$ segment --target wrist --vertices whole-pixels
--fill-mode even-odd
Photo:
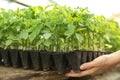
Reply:
[[[108,59],[109,60],[107,60],[110,65],[116,65],[120,63],[120,51],[116,51],[118,52],[115,52],[109,55],[107,55]]]

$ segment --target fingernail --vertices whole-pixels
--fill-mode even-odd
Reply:
[[[80,69],[84,69],[85,67],[84,66],[80,66]]]

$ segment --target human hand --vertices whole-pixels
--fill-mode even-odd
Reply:
[[[66,76],[73,77],[81,77],[90,75],[94,75],[102,73],[106,71],[110,70],[115,66],[114,61],[111,60],[111,56],[107,55],[102,55],[104,56],[101,56],[97,58],[90,62],[82,64],[80,67],[80,70],[84,70],[79,72],[80,73],[75,73],[72,71],[66,74]]]

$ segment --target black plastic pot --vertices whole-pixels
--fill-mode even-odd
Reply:
[[[18,68],[16,67],[21,67],[21,61],[20,56],[17,49],[12,49],[10,50],[9,51],[10,55],[12,64],[13,67]]]
[[[0,66],[2,64],[2,60],[1,53],[0,54]]]
[[[65,55],[67,54],[63,52],[57,52],[53,54],[54,64],[55,62],[55,68],[57,69],[58,73],[58,74],[62,74],[66,72],[67,68],[67,65],[68,63]]]
[[[103,52],[99,51],[97,53],[97,57],[104,55],[103,54]]]
[[[93,60],[94,59],[93,55],[94,55],[93,51],[87,51],[87,62],[89,62]]]
[[[32,62],[34,70],[41,70],[42,68],[42,66],[40,54],[38,51],[35,51],[31,50],[30,53],[30,55]]]
[[[29,50],[23,51],[24,50],[19,50],[20,56],[22,63],[22,65],[24,69],[28,69],[32,68],[32,65],[30,55]]]
[[[5,49],[1,49],[2,63],[3,61],[4,65],[8,67],[11,66],[11,61],[9,51],[8,49],[4,50]]]
[[[75,73],[76,71],[76,73],[80,71],[80,68],[79,67],[81,63],[82,53],[81,51],[77,50],[70,52],[67,54],[66,55],[68,62],[68,64]]]
[[[40,53],[42,64],[43,71],[47,71],[52,69],[52,67],[54,67],[53,59],[51,53],[46,51],[40,51]]]
[[[113,52],[109,51],[107,51],[105,52],[106,56],[107,54],[111,54]]]
[[[87,51],[82,51],[81,64],[82,64],[88,61],[87,58],[88,60],[88,55]]]
[[[93,51],[93,59],[97,58],[98,56],[98,55],[97,51]]]
[[[4,64],[2,63],[2,59],[1,52],[2,48],[0,48],[0,65]]]

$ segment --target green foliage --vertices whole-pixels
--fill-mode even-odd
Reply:
[[[10,10],[0,9],[0,47],[4,48],[8,48],[27,49],[43,50],[56,51],[69,51],[78,49],[81,50],[103,50],[101,51],[108,50],[112,51],[119,50],[120,48],[120,28],[118,23],[113,20],[109,20],[107,19],[103,16],[96,16],[89,11],[88,8],[78,8],[80,7],[74,8],[74,9],[70,7],[62,6],[59,7],[55,5],[49,5],[45,7],[40,6],[36,7],[32,7],[20,9],[15,10],[17,11]]]

